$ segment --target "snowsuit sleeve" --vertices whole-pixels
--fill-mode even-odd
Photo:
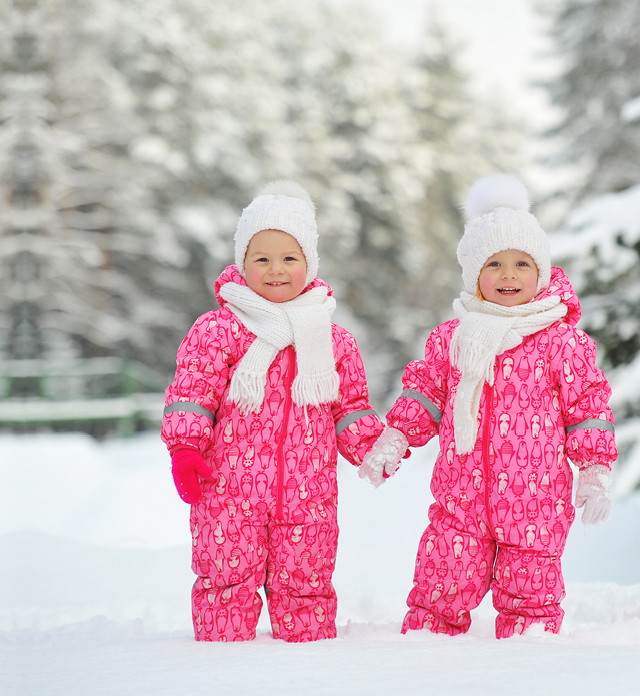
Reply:
[[[378,438],[384,428],[384,424],[369,404],[369,395],[363,363],[355,338],[348,332],[340,327],[333,325],[333,339],[336,358],[336,367],[340,380],[340,398],[331,407],[336,429],[336,436],[338,450],[343,457],[356,466],[361,464],[363,458]]]
[[[423,446],[437,433],[446,401],[449,363],[448,358],[448,342],[445,338],[444,324],[432,332],[427,340],[425,348],[425,359],[413,361],[406,367],[403,376],[403,391],[387,415],[387,422],[389,426],[397,428],[404,433],[411,447]]]
[[[558,389],[559,406],[566,430],[566,451],[570,459],[581,469],[594,464],[601,464],[610,468],[618,454],[615,442],[613,414],[608,405],[611,389],[603,373],[595,364],[596,347],[594,341],[581,330],[562,325],[552,340],[550,367],[551,376]]]
[[[176,358],[177,366],[174,380],[165,393],[165,413],[162,426],[161,437],[170,450],[179,445],[195,446],[203,454],[211,445],[215,420],[229,377],[230,367],[233,363],[233,347],[228,344],[229,333],[225,331],[223,338],[219,324],[220,314],[228,310],[216,310],[199,317],[179,347]],[[184,403],[184,410],[179,409],[178,403]]]

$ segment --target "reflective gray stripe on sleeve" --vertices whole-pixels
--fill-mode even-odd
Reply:
[[[164,414],[179,411],[196,413],[205,416],[215,422],[214,414],[210,411],[196,403],[190,402],[175,402],[164,409]]]
[[[340,420],[336,425],[336,435],[338,435],[345,429],[351,425],[351,424],[367,415],[377,415],[376,411],[372,409],[364,410],[355,411],[349,414]]]
[[[436,405],[419,391],[411,389],[407,389],[402,392],[398,398],[411,398],[417,400],[430,414],[433,417],[437,424],[439,424],[442,418],[442,413]]]
[[[587,419],[579,423],[566,427],[564,432],[568,433],[578,429],[601,429],[615,432],[615,428],[614,424],[606,420],[596,419]]]

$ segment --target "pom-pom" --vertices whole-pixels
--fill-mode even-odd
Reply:
[[[476,181],[471,187],[468,193],[464,208],[467,220],[483,215],[499,207],[504,207],[519,210],[529,211],[530,206],[526,187],[517,179],[509,175],[501,174],[497,174],[484,177]]]
[[[315,213],[315,205],[308,190],[303,186],[297,182],[289,179],[279,179],[273,181],[268,184],[260,191],[259,195],[282,195],[303,200],[308,203]]]

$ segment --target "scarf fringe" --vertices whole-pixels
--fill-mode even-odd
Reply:
[[[239,368],[234,375],[230,385],[229,398],[241,411],[247,414],[251,412],[258,412],[262,406],[266,383],[266,374],[255,372],[246,371]]]
[[[291,387],[291,392],[294,403],[300,407],[308,405],[318,406],[324,403],[329,403],[337,401],[339,394],[340,383],[339,376],[336,371],[330,371],[320,375],[306,376],[299,374],[295,377]]]
[[[460,408],[456,409],[456,404],[454,399],[454,436],[457,454],[470,454],[473,450],[478,436],[479,422],[477,417],[482,390],[482,388],[476,380],[462,378],[458,385],[456,396],[456,401],[460,396],[460,402],[470,403],[470,413],[476,413],[476,418],[468,417],[467,413]]]
[[[462,335],[462,331],[456,331],[450,345],[450,360],[468,379],[486,380],[489,384],[493,385],[495,374],[494,368],[496,355],[500,349],[501,343],[508,345],[521,343],[522,337],[513,330],[513,325],[518,321],[514,318],[493,318],[494,322],[502,324],[499,330],[497,324],[494,331],[485,333],[481,330],[475,331],[473,340],[469,341]],[[473,321],[475,317],[471,316],[467,321]]]

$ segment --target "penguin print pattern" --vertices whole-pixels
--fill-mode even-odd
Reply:
[[[222,308],[208,313],[198,319],[178,349],[176,377],[166,393],[167,410],[161,433],[168,446],[187,445],[197,447],[212,471],[210,478],[202,481],[203,497],[190,509],[193,550],[192,568],[197,577],[191,594],[195,639],[210,641],[240,641],[254,638],[262,601],[257,589],[264,586],[274,636],[293,643],[335,637],[336,596],[331,580],[335,564],[338,537],[336,468],[338,452],[357,466],[383,430],[383,424],[369,405],[365,374],[355,339],[341,327],[332,325],[333,348],[341,387],[338,402],[300,408],[293,403],[290,388],[296,373],[296,355],[292,345],[280,351],[267,372],[264,403],[258,413],[243,413],[227,398],[232,374],[255,338],[217,296]],[[233,265],[218,278],[217,289],[227,282],[245,283]],[[308,287],[325,284],[318,277]]]
[[[496,635],[500,638],[523,632],[531,623],[543,623],[547,631],[558,633],[563,619],[560,602],[565,593],[560,561],[575,512],[572,503],[572,475],[569,458],[580,468],[598,463],[609,467],[617,456],[612,425],[614,419],[607,403],[611,391],[602,373],[595,365],[595,343],[575,325],[581,315],[578,300],[562,270],[553,267],[550,286],[540,297],[558,294],[569,309],[564,320],[525,338],[520,345],[496,357],[494,386],[485,383],[478,414],[478,438],[471,454],[456,454],[453,423],[453,403],[461,373],[449,361],[449,347],[458,319],[435,328],[427,341],[424,360],[415,361],[406,368],[403,380],[405,390],[387,416],[388,424],[405,432],[411,446],[422,446],[438,432],[440,449],[430,486],[435,500],[429,511],[430,523],[419,542],[413,586],[402,631],[423,628],[452,635],[468,631],[471,611],[491,588],[497,615]]]

